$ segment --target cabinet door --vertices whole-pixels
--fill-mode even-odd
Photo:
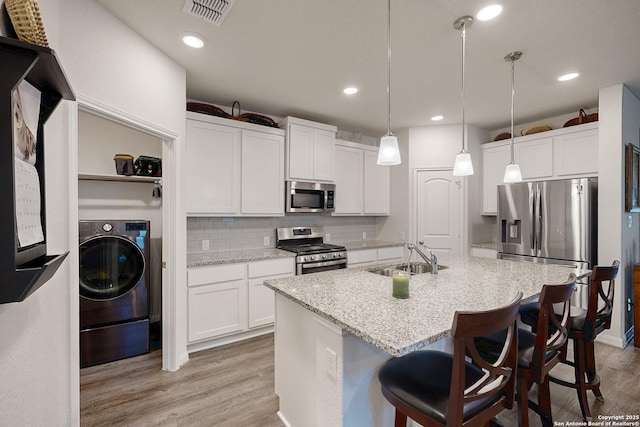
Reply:
[[[336,169],[335,174],[336,193],[335,198],[335,210],[334,214],[362,214],[363,210],[363,151],[359,149],[350,147],[345,147],[339,145],[335,147],[335,165]]]
[[[378,262],[384,262],[403,261],[404,257],[404,246],[396,246],[394,247],[379,248],[377,251],[377,258]]]
[[[497,215],[497,186],[503,183],[505,168],[511,161],[509,144],[503,146],[482,148],[482,213],[485,215]]]
[[[241,194],[241,208],[242,214],[273,215],[284,215],[284,140],[282,136],[267,134],[251,131],[242,131],[242,147],[241,151],[242,167]]]
[[[582,175],[586,174],[593,175],[598,173],[598,129],[590,129],[592,130],[581,131],[558,136],[553,138],[554,144],[554,162],[555,174],[559,176],[574,175]]]
[[[315,180],[330,181],[334,181],[335,143],[335,133],[330,131],[315,129],[314,134],[313,159],[313,177]]]
[[[553,153],[552,138],[542,138],[534,140],[528,141],[515,144],[514,149],[514,156],[515,160],[520,166],[523,180],[529,180],[541,178],[553,177]]]
[[[314,171],[314,129],[309,127],[295,124],[289,124],[288,146],[289,178],[292,179],[312,180]]]
[[[249,328],[258,327],[268,325],[273,323],[275,319],[275,292],[263,285],[264,280],[285,277],[289,277],[295,275],[295,262],[293,258],[285,258],[287,259],[269,260],[253,262],[248,264],[249,288],[248,302]]]
[[[240,130],[230,127],[195,121],[187,121],[186,156],[186,193],[187,213],[192,214],[235,214],[239,212],[240,204]]]
[[[229,282],[215,283],[205,285],[189,287],[188,292],[188,342],[193,342],[244,330],[247,328],[247,286],[245,280],[237,280]]]
[[[389,166],[383,166],[377,165],[377,152],[369,151],[364,151],[364,214],[379,215],[388,215],[390,210],[390,170]]]

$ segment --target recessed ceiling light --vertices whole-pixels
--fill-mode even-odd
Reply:
[[[570,73],[568,73],[558,77],[558,81],[567,81],[572,80],[578,77],[580,73],[574,72]]]
[[[430,120],[435,121],[439,121],[443,119],[444,117],[441,115],[436,115],[430,118],[432,119]]]
[[[345,94],[350,95],[356,94],[358,92],[358,88],[354,87],[348,87],[343,90],[343,91]]]
[[[205,45],[205,41],[204,37],[196,33],[183,33],[182,36],[182,40],[184,44],[190,47],[195,48],[201,48]]]
[[[482,9],[478,12],[476,16],[478,20],[483,21],[491,20],[501,14],[503,7],[499,4],[493,4],[488,6],[487,6]]]

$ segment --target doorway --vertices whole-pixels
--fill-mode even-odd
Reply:
[[[422,242],[436,253],[457,254],[463,254],[463,197],[462,178],[453,176],[451,168],[442,170],[417,170],[415,177],[415,218],[416,242]]]

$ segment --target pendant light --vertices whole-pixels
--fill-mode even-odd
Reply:
[[[390,90],[390,86],[391,42],[390,34],[391,28],[391,0],[388,0],[388,17],[387,50],[388,55],[387,58],[387,98],[388,127],[387,134],[381,138],[377,161],[377,165],[396,165],[401,163],[401,159],[397,139],[390,130],[391,126],[391,111]]]
[[[514,96],[515,92],[514,83],[514,65],[516,60],[520,59],[523,53],[519,51],[515,51],[508,54],[503,59],[511,62],[511,125],[510,129],[511,135],[511,163],[506,166],[503,182],[506,183],[522,182],[522,177],[519,165],[514,160]]]
[[[453,176],[466,176],[474,174],[473,166],[470,154],[465,150],[465,59],[466,37],[466,29],[472,25],[474,19],[470,16],[464,16],[454,21],[453,25],[455,29],[462,31],[462,115],[462,150],[456,156],[453,171]]]

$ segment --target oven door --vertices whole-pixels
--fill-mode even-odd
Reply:
[[[347,259],[342,259],[340,260],[335,260],[319,262],[305,263],[298,263],[296,269],[296,273],[297,275],[314,273],[318,272],[334,270],[347,268]]]

